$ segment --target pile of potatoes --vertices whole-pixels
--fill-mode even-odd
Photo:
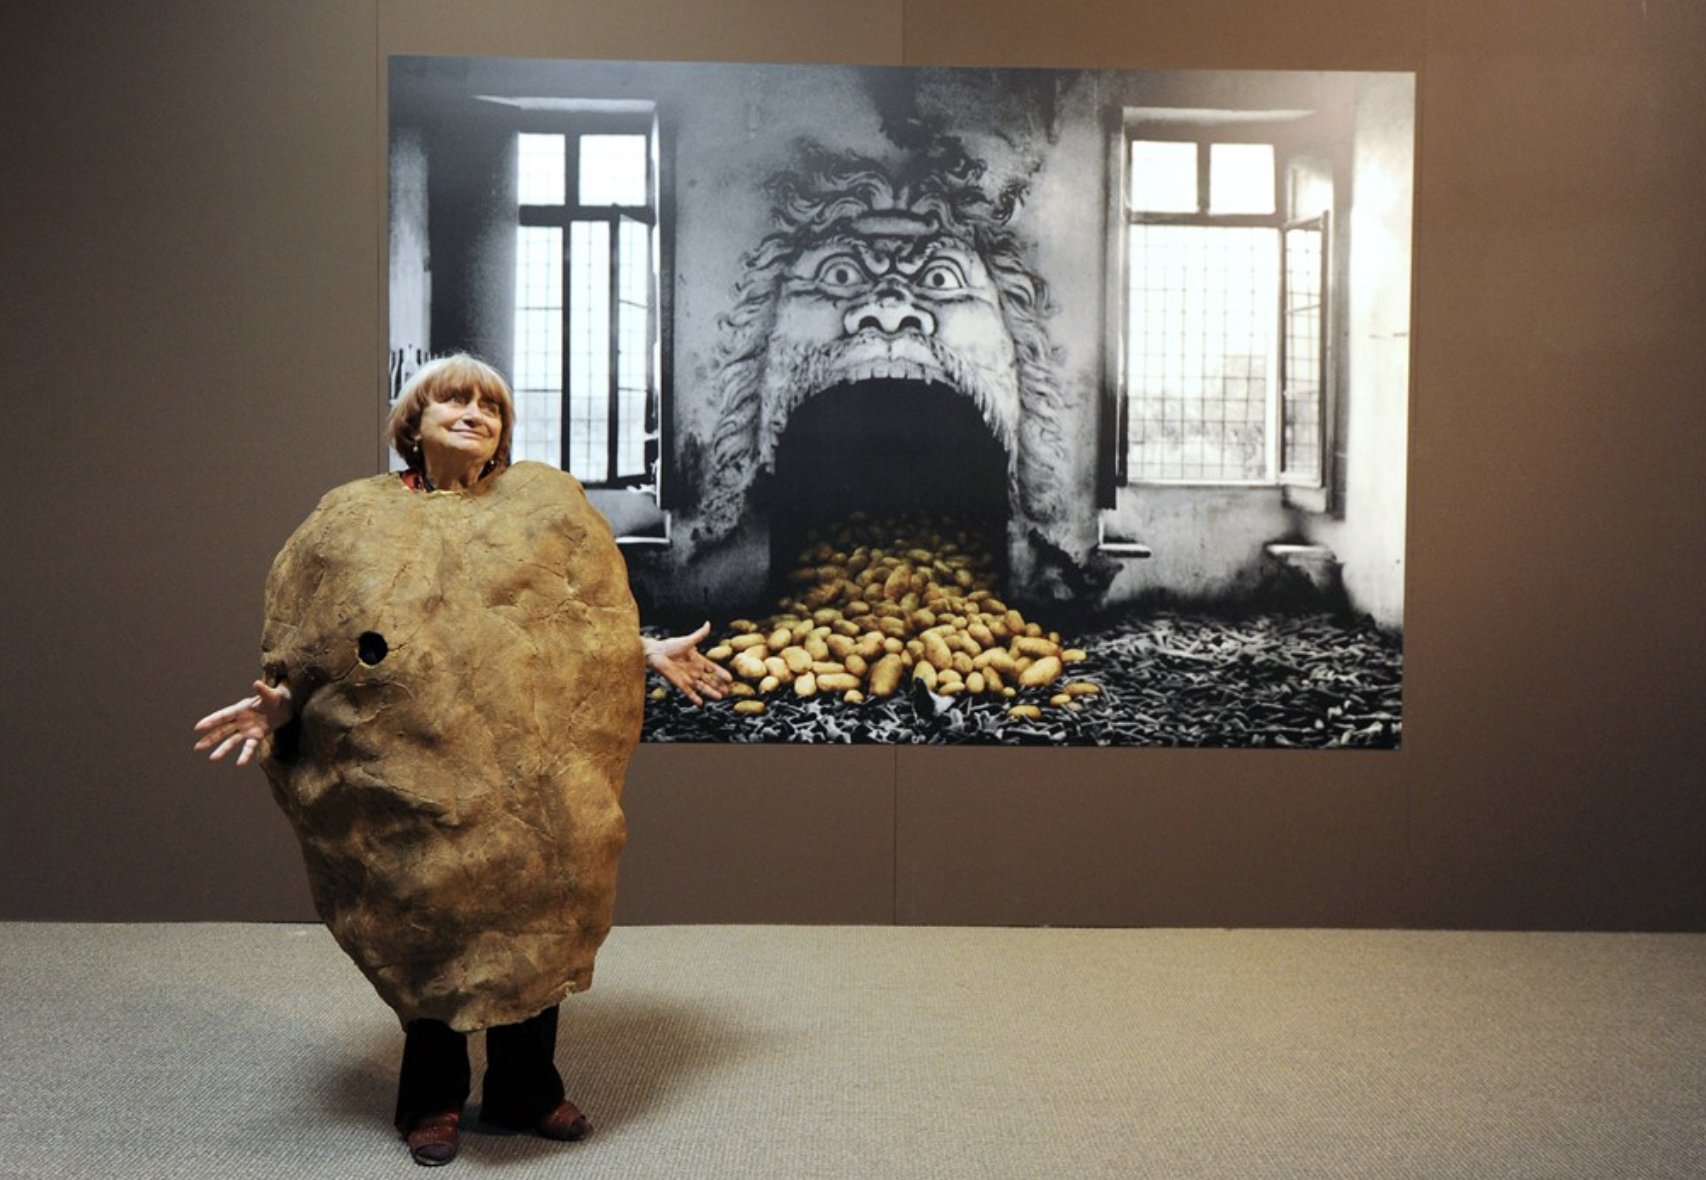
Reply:
[[[747,715],[765,712],[764,696],[788,691],[802,698],[833,694],[851,704],[890,697],[916,680],[941,697],[969,696],[1009,700],[1010,717],[1040,718],[1043,704],[1076,710],[1100,689],[1091,681],[1067,679],[1066,668],[1086,656],[1000,600],[995,587],[995,560],[985,541],[950,522],[920,519],[876,520],[859,514],[808,543],[789,578],[791,590],[768,620],[735,619],[729,625],[730,635],[704,652],[733,673],[734,711]]]

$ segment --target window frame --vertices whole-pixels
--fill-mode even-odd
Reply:
[[[523,204],[517,194],[517,227],[560,228],[563,232],[562,284],[561,431],[558,465],[590,489],[649,490],[662,507],[666,479],[663,423],[670,421],[672,322],[665,301],[670,298],[673,249],[665,224],[672,190],[663,149],[664,129],[661,113],[656,106],[643,110],[579,110],[543,112],[517,119],[511,130],[517,144],[522,133],[564,136],[565,198],[561,205]],[[608,225],[609,257],[608,429],[605,441],[606,478],[594,481],[571,469],[571,349],[573,310],[569,292],[572,227],[577,224]],[[620,476],[618,458],[621,388],[620,351],[620,231],[624,221],[648,226],[651,257],[645,355],[646,407],[642,423],[643,455],[640,471]],[[583,135],[637,134],[646,136],[646,205],[582,204],[579,191],[580,140]]]
[[[1108,259],[1106,351],[1113,369],[1101,421],[1112,446],[1101,449],[1099,506],[1114,508],[1119,487],[1180,487],[1278,489],[1325,498],[1332,481],[1336,389],[1333,351],[1339,284],[1334,265],[1332,209],[1323,212],[1319,398],[1316,408],[1320,460],[1318,477],[1299,479],[1286,472],[1283,439],[1287,288],[1286,255],[1288,231],[1316,218],[1294,218],[1296,170],[1305,159],[1319,162],[1325,155],[1308,131],[1309,112],[1176,112],[1160,119],[1154,110],[1113,109],[1109,121]],[[1130,313],[1131,287],[1130,228],[1137,225],[1271,228],[1276,236],[1279,271],[1274,293],[1273,379],[1267,397],[1264,477],[1247,480],[1194,478],[1158,479],[1132,476],[1130,469]],[[1192,212],[1152,212],[1133,209],[1131,189],[1132,144],[1137,141],[1197,144],[1196,174],[1197,208]],[[1270,214],[1210,214],[1210,146],[1214,144],[1264,144],[1273,147],[1274,212]]]

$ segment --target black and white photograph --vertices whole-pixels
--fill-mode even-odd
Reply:
[[[727,697],[698,704],[652,683],[645,741],[1236,747],[1397,748],[1401,743],[1415,87],[1413,73],[865,67],[397,56],[389,58],[389,394],[430,359],[466,351],[507,376],[516,400],[512,457],[569,471],[616,534],[647,631],[659,636],[711,625],[701,650],[731,674]]]

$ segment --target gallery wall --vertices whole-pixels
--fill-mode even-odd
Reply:
[[[294,843],[257,770],[209,766],[189,753],[191,720],[243,692],[256,667],[262,580],[273,553],[326,487],[377,471],[389,275],[385,59],[391,54],[1149,69],[1414,71],[1417,76],[1413,288],[1368,311],[1351,364],[1409,368],[1408,522],[1403,552],[1405,739],[1399,752],[645,746],[635,758],[626,798],[632,832],[617,920],[1702,929],[1706,924],[1703,764],[1699,388],[1706,377],[1706,244],[1694,193],[1706,153],[1706,10],[1688,0],[1446,0],[983,3],[908,0],[853,6],[791,0],[595,3],[170,3],[148,7],[40,2],[5,7],[0,151],[0,316],[13,436],[5,547],[5,709],[0,712],[0,918],[96,920],[303,919],[312,916]]]

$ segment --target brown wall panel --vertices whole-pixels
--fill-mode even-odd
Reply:
[[[1188,5],[1177,0],[1060,0],[1045,5],[1025,0],[913,0],[905,8],[905,65],[975,65],[1157,69],[1304,69],[1417,70],[1424,46],[1426,4],[1393,0],[1348,4],[1340,0],[1294,0],[1280,5],[1263,0],[1206,0]]]
[[[1702,124],[1706,12],[1693,5],[1561,5],[1544,23],[1519,19],[1517,6],[1436,5],[1423,81],[1418,216],[1407,697],[1417,741],[1429,743],[1424,773],[1410,786],[1417,922],[1508,926],[1699,925],[1704,895],[1697,867],[1706,839],[1698,788],[1706,742],[1689,718],[1702,700],[1700,417],[1689,406],[1702,377],[1706,252],[1696,192],[1706,153]]]
[[[1371,752],[1041,750],[911,750],[900,758],[897,813],[897,915],[902,923],[964,924],[1201,926],[1220,925],[1406,925],[1405,830],[1399,757]]]
[[[644,745],[637,753],[624,797],[631,839],[625,858],[616,920],[627,923],[694,922],[887,924],[894,921],[893,850],[895,835],[894,751],[881,747],[713,747],[686,745]]]
[[[12,502],[4,520],[5,709],[0,711],[0,918],[304,918],[310,911],[293,843],[258,774],[207,766],[188,753],[190,720],[241,692],[255,667],[262,581],[272,554],[325,488],[376,469],[384,323],[386,53],[1111,67],[1417,70],[1418,94],[1404,749],[1398,753],[648,748],[634,762],[621,920],[1706,927],[1706,799],[1700,791],[1705,540],[1698,483],[1706,351],[1706,245],[1696,193],[1706,166],[1706,9],[1690,0],[1556,0],[1106,2],[672,3],[175,2],[144,7],[21,2],[1,11],[0,346],[8,360]]]
[[[436,54],[570,59],[756,61],[853,63],[897,61],[904,0],[844,5],[823,0],[721,0],[714,3],[685,4],[675,0],[633,0],[619,4],[563,3],[559,0],[524,0],[475,6],[452,0],[375,0],[382,54]]]
[[[11,459],[5,550],[4,818],[0,820],[0,906],[8,916],[105,918],[301,915],[306,897],[294,845],[258,774],[218,773],[188,756],[192,720],[244,691],[257,665],[261,584],[273,553],[325,487],[371,471],[376,408],[354,396],[379,374],[376,202],[382,198],[371,11],[332,0],[308,4],[7,5],[3,79],[0,329],[8,372],[7,412],[21,441]]]

